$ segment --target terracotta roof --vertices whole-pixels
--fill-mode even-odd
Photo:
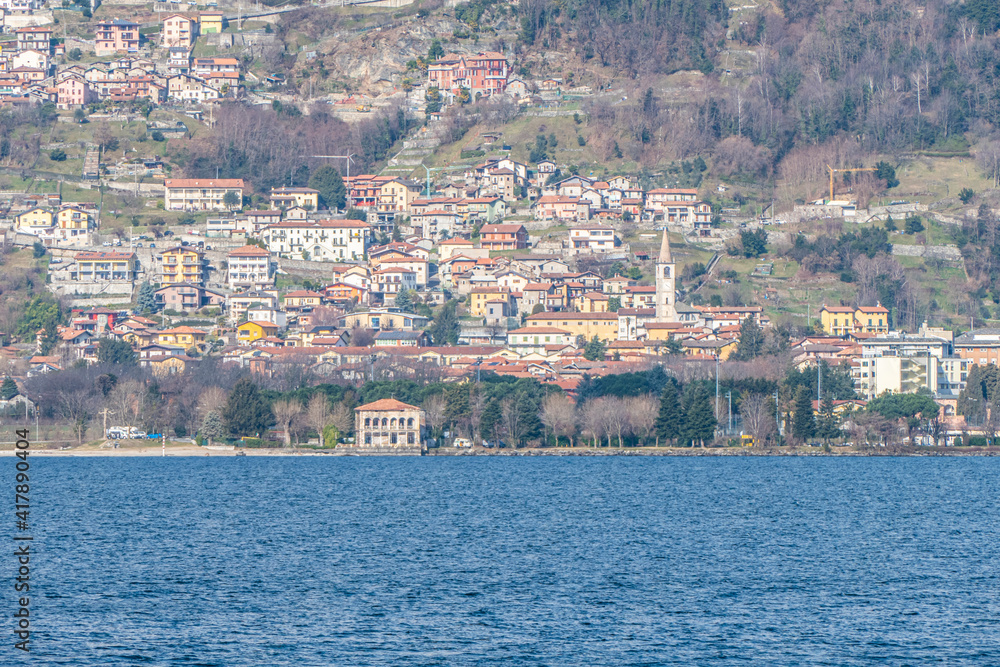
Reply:
[[[409,405],[395,399],[381,399],[355,408],[355,411],[403,411],[420,410],[415,406]]]
[[[165,188],[175,187],[180,188],[191,187],[214,188],[244,188],[245,184],[243,179],[165,179],[164,184]]]
[[[74,260],[126,260],[133,259],[136,254],[129,252],[122,252],[110,251],[108,252],[79,252],[74,255]]]
[[[252,245],[247,245],[234,250],[229,253],[229,257],[238,256],[270,256],[270,252],[268,250]]]

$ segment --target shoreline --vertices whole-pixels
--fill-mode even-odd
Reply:
[[[494,450],[477,447],[472,449],[438,448],[429,450],[422,455],[427,457],[580,456],[665,456],[696,457],[700,456],[811,457],[987,457],[1000,456],[1000,447],[972,448],[938,447],[879,447],[860,449],[844,446],[831,446],[828,451],[818,447],[790,447],[759,449],[726,447],[710,448],[635,447],[631,448],[555,447]],[[240,453],[249,456],[285,457],[290,456],[322,456],[345,457],[350,456],[381,457],[417,456],[411,452],[376,452],[347,448],[323,450],[290,448],[254,449],[238,449],[210,448],[187,444],[166,446],[145,446],[110,448],[91,445],[61,449],[31,449],[30,454],[34,457],[42,456],[53,457],[234,457]],[[15,456],[15,449],[1,449],[0,456]]]

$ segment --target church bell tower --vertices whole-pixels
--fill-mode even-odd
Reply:
[[[671,322],[676,321],[676,313],[675,302],[676,298],[675,279],[675,265],[673,261],[669,244],[667,228],[664,228],[660,252],[656,265],[656,276],[655,280],[656,294],[656,322]]]

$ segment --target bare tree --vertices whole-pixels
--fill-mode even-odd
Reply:
[[[992,181],[994,189],[1000,187],[1000,141],[992,139],[988,139],[977,144],[974,149],[974,154],[978,165],[986,177]]]
[[[94,416],[96,404],[92,393],[81,391],[62,390],[57,393],[59,414],[72,423],[77,439],[78,446],[82,444],[90,421]]]
[[[644,444],[648,441],[654,429],[659,410],[659,403],[653,396],[645,395],[627,399],[625,407],[628,414],[632,432],[641,438]]]
[[[284,433],[284,443],[286,447],[291,447],[291,425],[293,421],[302,411],[302,404],[296,399],[281,399],[274,402],[272,406],[272,411],[275,417],[276,422],[282,429]]]
[[[441,394],[435,394],[426,398],[423,404],[423,407],[427,424],[432,433],[436,431],[443,425],[445,414],[447,407],[447,399]]]
[[[114,413],[119,424],[127,428],[138,427],[147,414],[150,402],[145,384],[137,380],[131,379],[119,382],[109,394],[107,400],[108,406]]]
[[[329,401],[326,395],[322,393],[316,393],[310,400],[307,407],[307,424],[318,432],[319,439],[319,443],[321,447],[325,446],[323,430],[330,424],[330,416]]]
[[[775,431],[776,424],[770,399],[765,394],[755,393],[747,396],[740,402],[739,411],[743,421],[744,431],[754,437],[755,443],[761,444],[771,437]]]
[[[513,396],[509,396],[501,401],[501,405],[502,423],[507,434],[510,446],[517,448],[523,435],[523,421],[517,407],[517,399]]]
[[[202,419],[210,412],[221,414],[222,408],[225,404],[227,399],[227,392],[219,386],[211,386],[206,388],[199,394],[197,408],[199,415]]]
[[[354,427],[354,412],[345,403],[341,402],[335,405],[330,415],[329,423],[333,425],[340,433],[345,434],[351,431]]]
[[[574,404],[565,394],[550,394],[543,399],[540,417],[543,424],[556,435],[557,445],[559,436],[567,437],[572,448],[573,445],[572,436],[576,429],[576,413]]]
[[[605,427],[604,413],[606,405],[601,399],[587,401],[582,409],[582,422],[586,431],[591,437],[595,447],[599,446],[600,441],[606,432]]]
[[[613,433],[617,437],[619,448],[623,447],[623,434],[629,433],[630,423],[630,416],[625,402],[623,399],[615,397],[605,397],[597,400],[606,402],[606,406],[603,412],[608,438],[608,445],[610,448],[610,437]]]

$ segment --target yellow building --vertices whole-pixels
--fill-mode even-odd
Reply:
[[[223,12],[203,12],[198,16],[199,28],[198,26],[199,33],[203,35],[213,33],[222,33],[224,28],[224,16]]]
[[[608,312],[609,296],[599,292],[587,292],[576,298],[576,307],[578,311],[585,313],[601,313]]]
[[[318,307],[321,303],[323,296],[322,294],[308,290],[297,290],[286,294],[284,298],[284,304],[287,309],[300,309],[310,307]]]
[[[85,230],[90,229],[92,219],[90,214],[82,209],[75,207],[67,207],[60,210],[56,216],[58,226],[62,229]]]
[[[185,355],[171,355],[158,359],[150,360],[149,365],[154,376],[160,377],[182,373],[191,365],[197,361]]]
[[[888,319],[889,311],[879,304],[874,307],[860,307],[855,310],[855,332],[880,334],[878,333],[888,333]]]
[[[473,317],[486,317],[488,310],[487,305],[492,302],[509,300],[509,293],[506,288],[492,287],[482,287],[471,290],[469,297],[469,315]]]
[[[379,190],[377,208],[379,212],[408,212],[412,201],[420,195],[421,187],[419,183],[398,179],[394,179],[383,184]]]
[[[18,230],[28,230],[42,228],[49,228],[53,226],[53,215],[51,211],[38,207],[20,214],[16,218],[16,226]]]
[[[272,210],[291,208],[295,206],[299,206],[311,211],[316,211],[319,207],[318,199],[319,191],[313,189],[301,187],[280,187],[271,189],[270,202]]]
[[[527,318],[527,327],[539,326],[569,331],[575,337],[582,336],[588,340],[595,336],[602,340],[616,340],[618,336],[618,317],[616,313],[599,312],[595,313],[565,312],[546,312],[532,315]]]
[[[156,332],[157,336],[157,342],[162,345],[171,345],[189,348],[205,341],[207,334],[205,331],[195,328],[187,326],[182,326]]]
[[[855,309],[850,307],[832,307],[822,306],[820,313],[821,325],[825,333],[837,336],[844,336],[854,331],[854,319]]]
[[[165,251],[160,255],[161,265],[160,284],[164,286],[181,283],[189,283],[194,285],[203,286],[204,278],[204,262],[202,253],[188,246],[180,246]]]
[[[88,252],[75,253],[74,258],[75,265],[71,267],[70,276],[72,280],[80,282],[130,282],[135,280],[138,269],[137,259],[135,253],[114,251],[104,252]]]
[[[237,340],[239,345],[249,345],[254,342],[261,339],[277,333],[280,329],[277,325],[264,321],[247,321],[237,327]]]
[[[738,344],[736,340],[705,340],[683,339],[681,345],[684,354],[691,356],[718,356],[720,360],[726,360],[730,355],[736,349]]]
[[[877,334],[888,333],[889,329],[888,321],[889,311],[879,304],[874,307],[831,307],[823,306],[820,312],[821,326],[826,333],[838,336],[845,336],[851,333],[866,333]]]

